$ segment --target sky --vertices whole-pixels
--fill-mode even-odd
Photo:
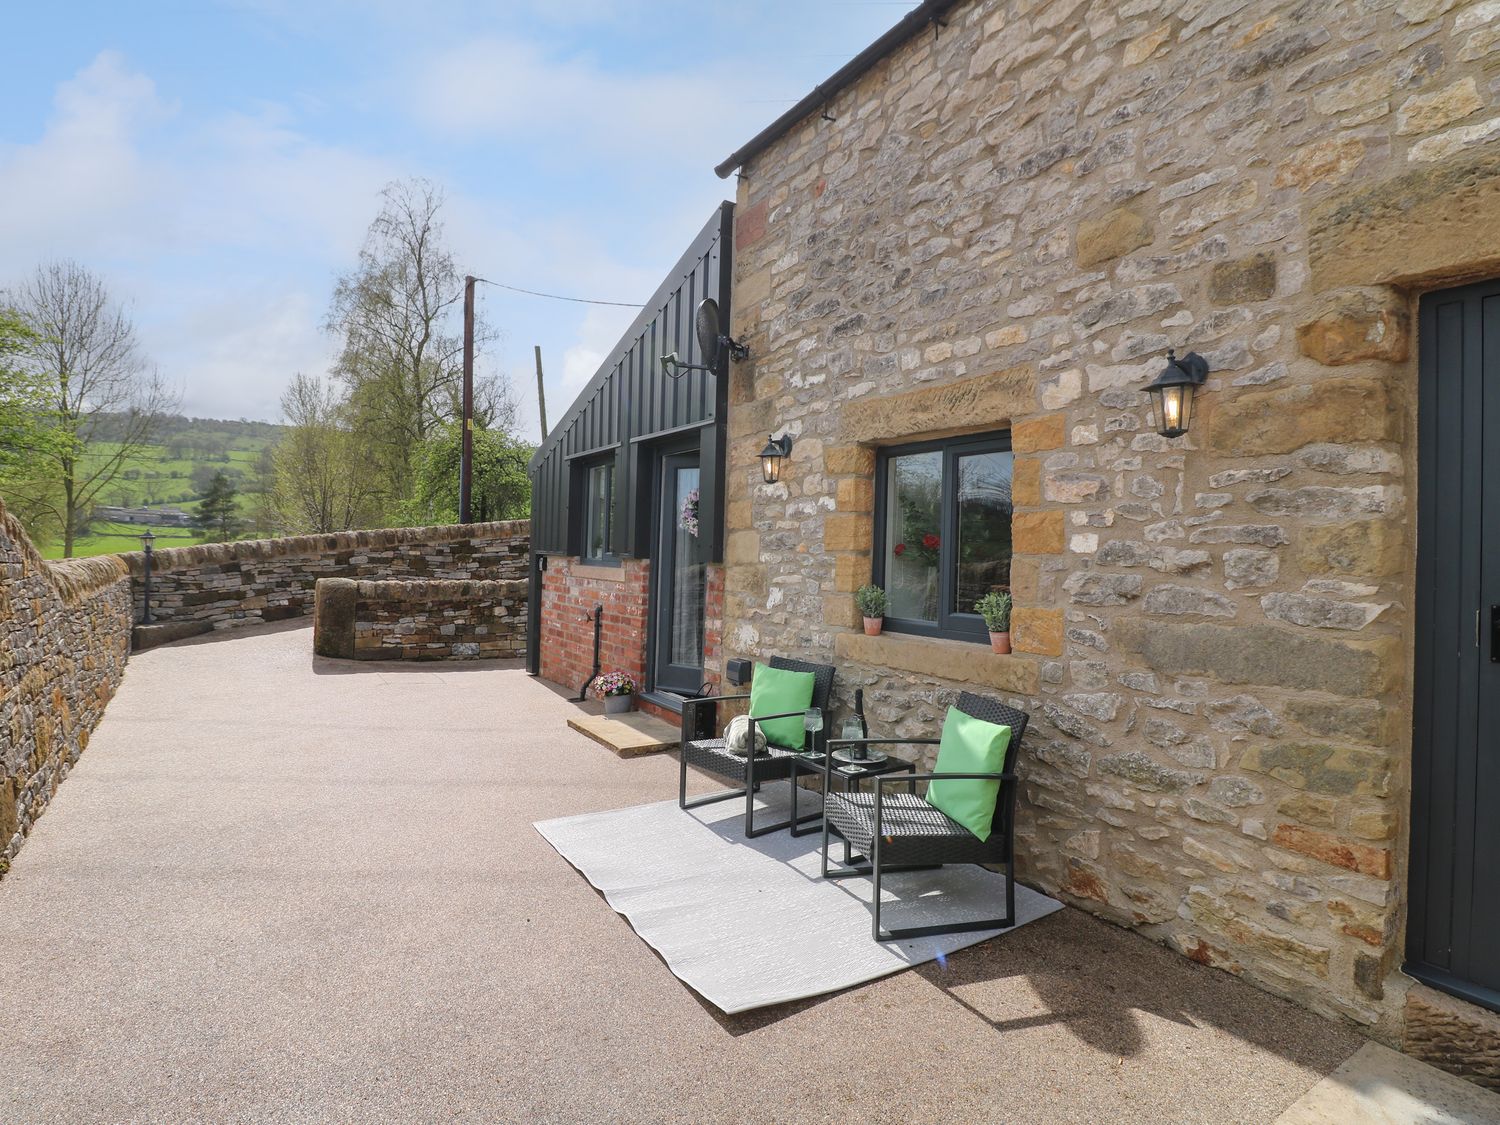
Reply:
[[[44,261],[73,258],[98,273],[131,313],[147,356],[181,395],[182,414],[280,421],[279,396],[294,372],[326,374],[335,346],[323,326],[335,278],[352,267],[385,183],[427,177],[444,190],[446,236],[462,271],[525,288],[607,301],[644,302],[721,200],[734,198],[734,180],[718,180],[712,168],[915,6],[892,0],[239,0],[85,2],[7,6],[0,60],[0,289],[14,284]],[[526,436],[536,437],[533,345],[542,345],[550,420],[556,421],[634,319],[633,310],[544,300],[480,286],[481,313],[502,336],[476,364],[512,379]]]

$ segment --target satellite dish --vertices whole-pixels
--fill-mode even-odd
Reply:
[[[720,319],[718,305],[712,298],[705,298],[698,306],[695,318],[696,337],[704,365],[710,368],[717,368],[720,350],[722,344]]]

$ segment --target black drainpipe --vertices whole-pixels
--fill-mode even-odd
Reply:
[[[593,612],[594,633],[592,671],[589,677],[579,689],[579,694],[572,702],[584,702],[587,697],[587,690],[600,673],[600,654],[601,644],[603,604],[597,604]],[[585,621],[591,615],[585,614]]]
[[[542,575],[547,565],[547,556],[533,551],[530,557],[528,585],[527,653],[527,674],[538,677],[540,669],[540,643],[543,581]]]

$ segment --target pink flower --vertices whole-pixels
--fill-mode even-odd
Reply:
[[[923,536],[922,543],[923,547],[930,550],[938,547],[940,543],[939,537],[936,534],[928,533]]]
[[[906,548],[905,542],[894,545],[893,552],[896,556],[901,556],[904,552]]]

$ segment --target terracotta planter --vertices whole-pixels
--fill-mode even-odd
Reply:
[[[621,714],[630,712],[633,708],[634,696],[629,694],[604,697],[604,714]]]
[[[1011,650],[1011,644],[1010,631],[1001,632],[990,631],[989,635],[993,652],[1001,654],[1010,654]]]
[[[881,634],[883,626],[883,617],[863,617],[864,634],[870,636],[877,636]]]

